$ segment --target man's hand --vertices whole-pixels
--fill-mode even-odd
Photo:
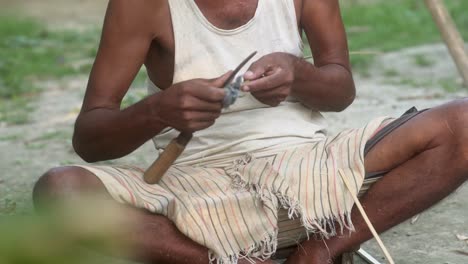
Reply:
[[[242,88],[243,91],[250,92],[256,99],[265,104],[272,106],[277,106],[282,102],[290,95],[295,78],[294,66],[296,58],[290,54],[277,52],[267,55],[261,58],[250,66],[249,70],[244,74],[244,78],[247,83]]]
[[[164,123],[168,126],[184,132],[193,132],[204,129],[214,124],[215,120],[220,116],[222,108],[222,104],[225,94],[224,89],[220,89],[229,76],[231,71],[215,79],[195,79],[179,83],[172,86],[162,92],[158,104],[156,105],[154,114]]]

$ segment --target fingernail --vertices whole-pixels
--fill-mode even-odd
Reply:
[[[242,86],[241,90],[242,88],[242,91],[247,92],[248,92],[250,91],[250,87],[248,86]]]

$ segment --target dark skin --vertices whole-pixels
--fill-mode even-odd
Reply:
[[[105,21],[101,45],[90,78],[82,110],[75,127],[74,144],[77,153],[85,160],[91,162],[122,157],[132,152],[166,127],[172,127],[183,131],[192,132],[206,128],[213,124],[220,113],[224,94],[220,87],[223,80],[222,76],[215,80],[190,80],[177,84],[172,84],[174,44],[171,21],[167,2],[146,0],[131,1],[115,0],[110,2]],[[275,107],[290,94],[297,96],[304,104],[319,110],[328,111],[345,109],[354,99],[354,85],[350,70],[346,39],[338,8],[337,1],[312,1],[296,1],[299,28],[304,28],[311,41],[316,65],[284,53],[269,54],[253,64],[251,68],[253,74],[246,74],[247,80],[254,80],[266,72],[267,77],[249,84],[252,93],[258,100]],[[220,28],[231,29],[246,23],[255,13],[257,2],[252,0],[232,1],[211,1],[201,0],[196,2],[211,22]],[[122,111],[120,107],[121,102],[138,70],[145,63],[151,80],[166,92],[151,96],[129,108]],[[332,92],[326,87],[337,87]],[[238,3],[242,3],[241,8],[236,8]]]
[[[199,79],[172,84],[174,57],[174,40],[167,1],[141,0],[111,0],[107,12],[101,45],[90,78],[82,110],[76,124],[73,142],[77,153],[84,159],[91,162],[126,156],[166,127],[191,132],[201,130],[213,124],[220,115],[223,90],[219,89],[226,75],[211,80]],[[382,232],[429,207],[450,193],[468,179],[468,103],[463,99],[425,112],[403,125],[377,144],[365,158],[366,172],[390,171],[362,197],[362,202],[377,230]],[[321,111],[341,111],[353,101],[355,93],[349,62],[346,38],[337,0],[295,0],[298,28],[305,31],[314,55],[314,64],[284,53],[270,54],[253,63],[245,77],[249,82],[242,89],[250,92],[260,101],[274,108],[289,95],[294,95],[306,106]],[[181,234],[167,218],[122,205],[122,212],[134,219],[128,235],[133,246],[134,259],[150,263],[208,263],[208,250]],[[43,201],[58,201],[93,191],[108,195],[102,183],[90,172],[76,166],[51,169],[36,184],[34,195],[36,205],[40,206]],[[296,252],[288,258],[287,263],[324,264],[369,239],[371,235],[358,211],[353,208],[352,217],[356,230],[351,236],[329,238],[326,248],[322,241],[304,241]],[[197,4],[209,21],[220,28],[231,29],[244,24],[254,15],[258,0],[196,0]],[[144,63],[151,80],[165,91],[149,97],[124,110],[120,109],[121,102],[138,70]]]

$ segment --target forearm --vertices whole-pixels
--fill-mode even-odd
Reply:
[[[153,112],[154,104],[158,104],[159,95],[156,94],[147,98],[132,106],[124,110],[103,108],[98,108],[82,112],[76,121],[73,139],[73,145],[76,152],[85,160],[89,162],[93,162],[118,158],[122,157],[132,152],[166,127],[166,125]]]
[[[341,111],[348,107],[353,101],[355,97],[355,91],[354,82],[350,70],[339,64],[329,64],[319,67],[317,67],[303,59],[294,57],[294,73],[295,77],[291,93],[295,97],[305,105],[313,109],[320,111]]]

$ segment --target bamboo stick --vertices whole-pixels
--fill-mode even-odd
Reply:
[[[425,0],[425,3],[429,9],[441,33],[443,39],[446,44],[459,72],[462,77],[464,86],[468,88],[468,56],[465,50],[465,45],[463,39],[454,22],[443,2],[443,0]]]
[[[343,170],[339,169],[339,173],[343,181],[350,192],[353,199],[357,207],[370,230],[377,242],[382,251],[390,264],[394,264],[394,261],[389,252],[383,243],[375,229],[369,219],[359,200],[356,195],[358,195],[353,193],[351,185],[345,176]]]

